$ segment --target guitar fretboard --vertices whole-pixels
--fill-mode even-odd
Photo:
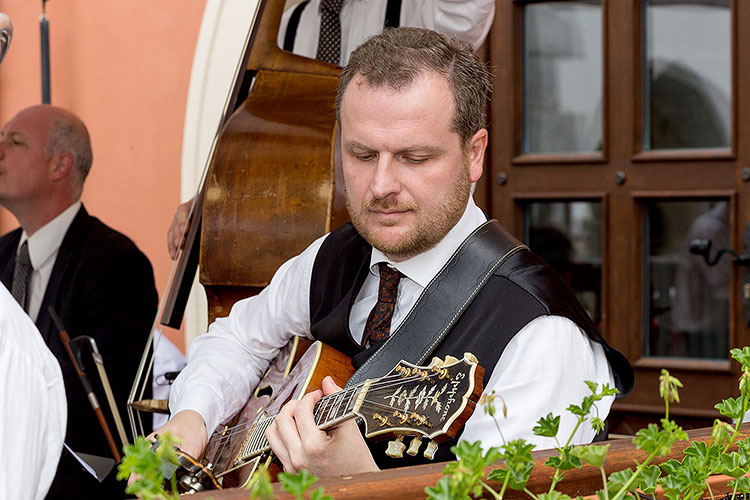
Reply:
[[[313,411],[316,425],[323,430],[327,429],[355,416],[358,409],[365,397],[370,381],[366,381],[356,386],[339,391],[331,395],[323,396],[316,404]],[[275,416],[261,416],[253,425],[240,451],[235,458],[235,465],[247,461],[258,455],[268,452],[271,448],[264,434],[266,429],[275,421]]]

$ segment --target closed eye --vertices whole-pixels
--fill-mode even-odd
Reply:
[[[403,159],[407,162],[413,164],[421,164],[429,160],[429,157],[422,157],[408,156],[404,156]]]

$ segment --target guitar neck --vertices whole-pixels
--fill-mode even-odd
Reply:
[[[371,381],[368,380],[356,386],[342,390],[330,395],[322,397],[316,404],[313,410],[315,422],[319,429],[324,430],[335,426],[351,418],[355,417],[364,400]],[[243,462],[263,453],[270,451],[271,447],[264,435],[265,431],[275,420],[275,414],[257,420],[247,438],[234,462]]]

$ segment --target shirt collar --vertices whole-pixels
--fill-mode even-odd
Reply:
[[[385,262],[398,270],[410,279],[425,288],[450,258],[463,241],[478,227],[487,221],[485,214],[474,202],[470,196],[466,209],[460,220],[446,235],[439,243],[430,249],[416,256],[401,262],[394,263],[385,256],[382,252],[375,248],[372,249],[370,264],[370,272],[379,277],[377,265],[381,262]]]
[[[70,225],[81,207],[80,200],[75,202],[52,220],[39,229],[30,236],[24,231],[19,242],[19,249],[24,241],[28,241],[28,247],[29,255],[33,269],[38,270],[53,255],[57,252]]]

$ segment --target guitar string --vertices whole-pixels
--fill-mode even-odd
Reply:
[[[239,434],[246,434],[249,429],[275,417],[276,415],[250,421],[225,429],[220,437],[214,440],[215,445],[210,448],[212,451],[224,446],[232,439]],[[378,389],[380,390],[416,380],[428,380],[439,376],[440,373],[429,373],[425,376],[419,375],[404,377],[400,375],[396,375],[386,376],[371,383],[369,389]],[[326,405],[332,401],[335,403],[337,399],[342,400],[351,396],[362,388],[364,382],[354,387],[343,390],[333,394],[322,397],[320,401],[316,404],[315,411],[319,410],[321,405]],[[370,409],[393,410],[401,410],[401,408],[381,403],[377,403],[365,400],[360,408]],[[426,399],[432,398],[434,396],[430,396]]]
[[[420,376],[410,376],[406,378],[398,375],[384,377],[371,384],[369,389],[381,389],[398,386],[400,383],[409,382],[418,379],[424,378]],[[250,421],[225,429],[221,438],[225,440],[234,438],[237,434],[246,431],[256,424],[265,420],[271,417],[267,417],[259,420]],[[365,383],[363,383],[354,387],[346,389],[330,395],[324,396],[321,399],[316,405],[316,410],[322,404],[327,404],[327,402],[337,399],[343,399],[360,390]],[[440,374],[438,373],[429,373],[424,379],[430,379]],[[388,405],[380,404],[380,408],[390,409],[394,407]],[[369,409],[374,406],[368,406]]]

